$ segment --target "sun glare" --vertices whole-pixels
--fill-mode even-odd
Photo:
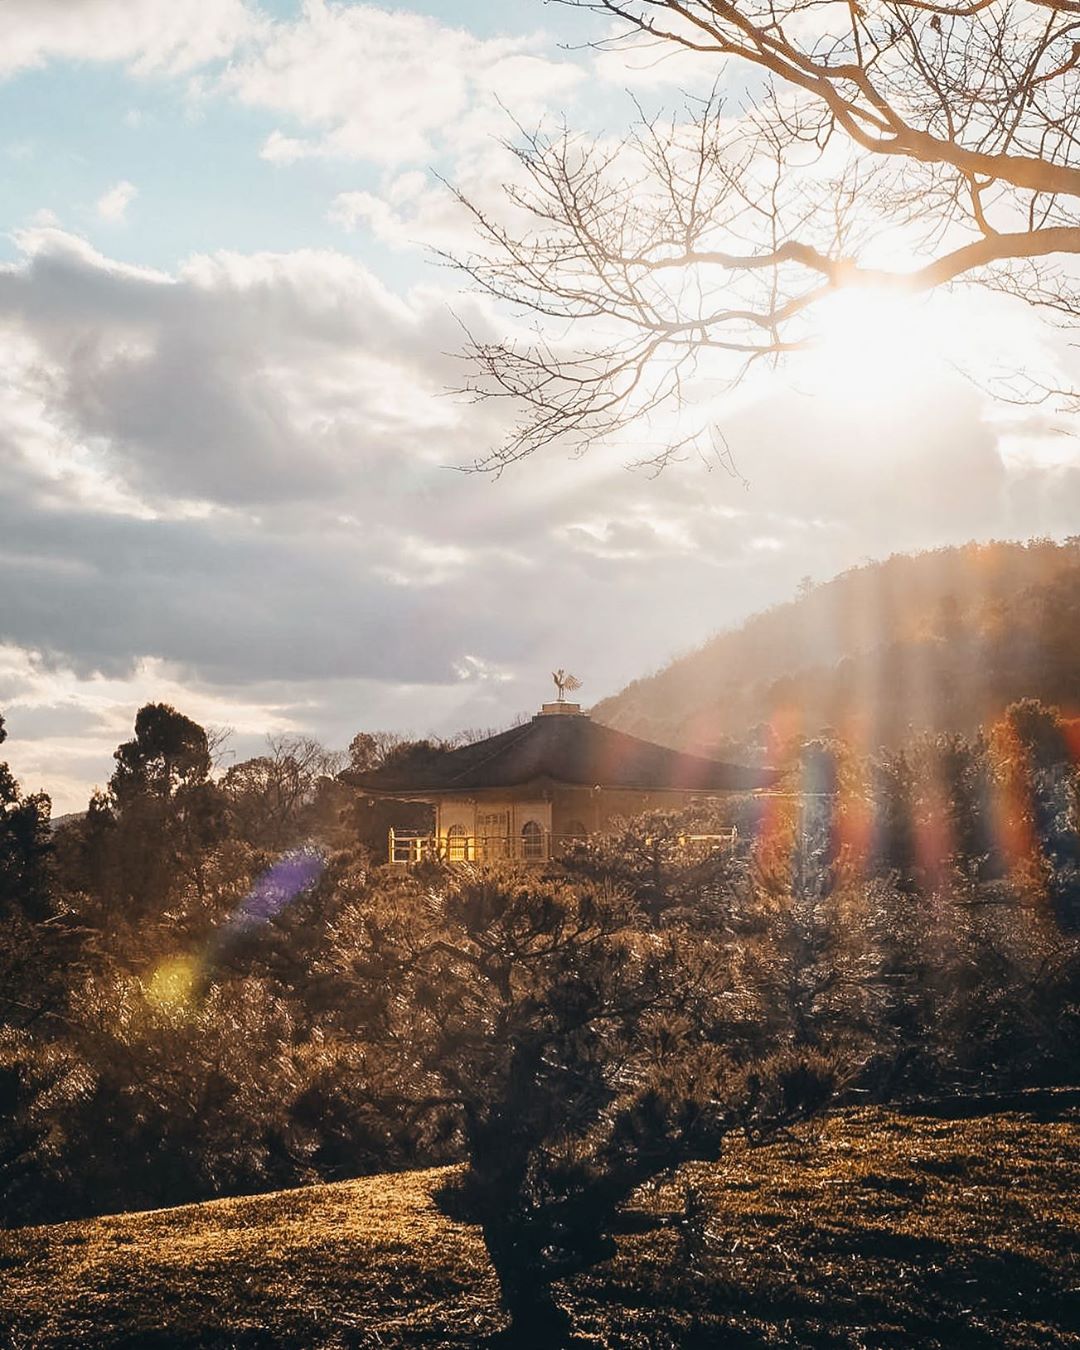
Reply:
[[[910,390],[913,382],[941,370],[949,339],[955,336],[956,316],[943,325],[939,306],[921,297],[911,297],[875,287],[843,290],[825,300],[815,313],[816,342],[811,350],[795,363],[793,373],[797,384],[806,392],[821,395],[837,402],[862,406],[882,402]]]
[[[964,289],[914,296],[884,288],[865,287],[838,291],[816,306],[810,318],[813,345],[793,356],[784,369],[785,386],[808,398],[820,400],[838,413],[854,414],[861,422],[872,417],[899,418],[905,423],[939,416],[944,401],[956,406],[963,390],[982,400],[981,418],[988,424],[1016,418],[1016,404],[1039,403],[1042,390],[1068,386],[1069,376],[1058,337],[1041,320],[1010,297]],[[1028,433],[1005,427],[999,433],[1002,456],[1013,463],[1072,464],[1075,456],[1074,444],[1052,439],[1041,426]]]

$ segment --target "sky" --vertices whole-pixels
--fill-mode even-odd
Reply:
[[[633,116],[633,98],[677,104],[702,73],[681,59],[661,66],[589,47],[607,32],[599,18],[539,0],[367,4],[310,0],[8,0],[0,9],[0,568],[0,705],[10,737],[3,750],[27,790],[49,790],[57,813],[82,808],[144,701],[164,699],[209,726],[232,729],[229,755],[257,754],[265,734],[305,733],[341,749],[358,729],[429,733],[504,726],[551,695],[550,670],[572,669],[589,704],[795,590],[873,557],[967,540],[1075,533],[1080,517],[1080,454],[1068,424],[1037,411],[996,406],[944,362],[938,339],[1066,363],[1067,350],[1012,301],[963,295],[873,316],[840,304],[815,363],[757,381],[724,407],[722,427],[740,474],[693,456],[658,475],[634,469],[625,443],[572,458],[554,447],[494,478],[461,470],[498,444],[502,424],[491,409],[459,398],[461,327],[496,334],[501,316],[433,258],[432,248],[468,249],[468,224],[441,179],[494,206],[512,171],[503,141],[514,128],[559,120],[600,135],[620,135]],[[868,348],[867,325],[886,333]]]

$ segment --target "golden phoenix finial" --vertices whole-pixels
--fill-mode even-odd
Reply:
[[[557,696],[558,702],[564,702],[566,693],[575,691],[582,686],[582,682],[572,674],[566,672],[561,668],[551,673],[558,692]]]

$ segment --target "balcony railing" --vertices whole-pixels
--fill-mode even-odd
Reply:
[[[391,864],[414,865],[426,860],[441,860],[451,862],[485,863],[503,861],[541,862],[556,858],[587,839],[581,835],[558,835],[547,832],[515,836],[437,835],[391,830],[388,841],[388,859]],[[681,835],[680,844],[689,854],[702,855],[718,850],[733,850],[737,841],[737,829],[715,834]],[[593,840],[603,836],[592,835]]]

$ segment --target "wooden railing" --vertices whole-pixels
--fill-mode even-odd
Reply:
[[[390,829],[388,841],[388,862],[399,865],[415,865],[426,860],[479,863],[504,861],[543,862],[559,856],[574,846],[585,842],[585,835],[556,835],[548,832],[527,836],[478,836],[474,835],[440,836]],[[737,829],[720,833],[684,835],[679,841],[688,853],[698,854],[734,849],[737,841]],[[592,835],[593,840],[603,836]]]

